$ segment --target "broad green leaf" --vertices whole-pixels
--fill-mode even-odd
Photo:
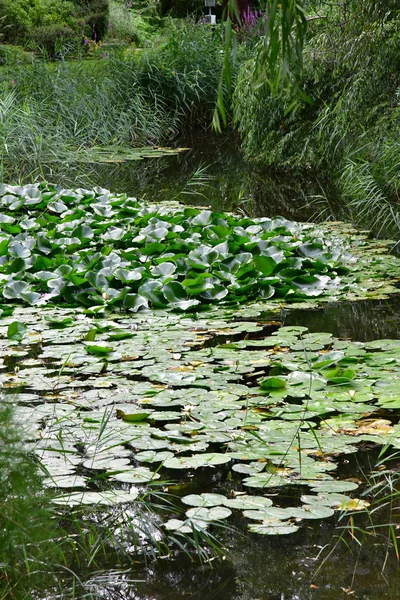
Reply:
[[[23,338],[28,330],[28,329],[24,323],[17,321],[11,322],[7,329],[7,338],[10,340],[21,342]]]

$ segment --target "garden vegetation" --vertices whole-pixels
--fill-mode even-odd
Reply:
[[[85,449],[90,465],[79,465],[122,483],[146,483],[160,476],[148,467],[131,468],[130,458],[117,466],[98,456],[99,441],[108,424],[117,433],[144,423],[142,439],[133,447],[143,462],[179,470],[226,464],[243,456],[242,439],[253,448],[252,463],[232,470],[246,475],[244,486],[263,488],[276,475],[277,485],[287,484],[282,454],[295,474],[299,469],[299,453],[292,443],[301,436],[315,453],[333,454],[332,431],[342,436],[343,422],[330,414],[354,412],[342,450],[347,453],[355,435],[386,447],[400,431],[389,422],[363,420],[368,412],[399,409],[396,387],[371,383],[388,376],[398,380],[398,343],[363,346],[333,339],[329,334],[310,335],[302,328],[282,328],[261,340],[257,371],[254,375],[254,348],[236,327],[261,329],[249,323],[233,323],[231,317],[247,299],[303,300],[334,292],[338,294],[356,293],[360,273],[345,281],[348,272],[330,241],[285,220],[262,221],[192,208],[153,206],[101,190],[66,189],[48,184],[13,187],[40,179],[76,181],[87,164],[101,158],[118,159],[141,147],[175,144],[186,131],[210,128],[216,101],[229,129],[239,131],[243,150],[249,159],[280,172],[321,174],[333,181],[349,213],[381,232],[400,232],[399,200],[400,178],[400,103],[399,10],[397,2],[306,0],[292,26],[301,28],[286,48],[282,38],[275,57],[285,67],[278,74],[273,64],[273,33],[265,12],[277,2],[255,2],[248,14],[233,18],[228,51],[221,30],[196,22],[199,2],[190,3],[191,16],[185,17],[183,3],[142,1],[98,0],[0,0],[0,175],[1,185],[0,248],[2,316],[8,318],[16,305],[48,304],[45,327],[41,315],[26,312],[35,332],[76,326],[68,308],[83,306],[82,315],[116,306],[120,325],[82,319],[71,335],[82,353],[70,361],[57,330],[59,347],[42,339],[20,355],[12,343],[21,343],[29,330],[21,318],[7,322],[3,375],[7,384],[16,377],[15,394],[42,393],[43,381],[49,381],[49,357],[54,367],[52,391],[54,395],[67,367],[73,393],[79,393],[81,375],[106,381],[109,363],[128,390],[138,372],[146,384],[144,410],[134,412],[121,401],[119,410],[105,419],[101,399],[73,432],[72,453]],[[0,469],[5,476],[0,498],[2,518],[0,598],[30,596],[18,589],[23,574],[32,588],[49,563],[63,565],[67,561],[55,542],[60,531],[35,465],[22,443],[10,410],[0,413]],[[291,532],[299,528],[293,519],[328,518],[354,500],[336,494],[351,490],[332,483],[330,462],[315,461],[304,454],[310,482],[321,472],[321,484],[311,488],[314,494],[302,497],[303,507],[275,508],[268,499],[243,498],[235,502],[220,494],[187,494],[185,520],[170,520],[166,530],[190,534],[197,525],[229,517],[232,508],[249,511],[245,516],[259,522],[249,530],[265,535]],[[197,314],[189,330],[194,348],[184,348],[179,311],[196,311],[222,299],[231,312],[227,323],[218,323],[226,338],[235,334],[239,345],[221,344],[209,322],[200,329]],[[158,338],[140,329],[133,348],[129,345],[137,330],[129,330],[121,313],[149,308],[178,310],[151,317],[160,329]],[[64,453],[62,427],[54,433],[40,408],[35,415],[37,442],[59,443],[54,452]],[[265,444],[256,430],[271,435],[269,416],[280,426],[270,455],[274,471],[264,470]],[[195,327],[217,338],[213,360],[199,344]],[[93,502],[100,501],[95,475],[89,474],[65,488],[84,488],[88,478]],[[171,455],[177,444],[200,443],[187,457]],[[82,503],[83,490],[58,498],[59,505]],[[47,455],[50,477],[80,476],[70,465],[60,473],[51,473],[53,455]],[[163,385],[173,387],[177,409],[171,409],[171,398],[159,391]],[[62,400],[54,410],[57,425],[65,418]],[[388,262],[376,275],[377,280],[399,265]],[[121,355],[115,356],[113,343],[128,340]],[[330,427],[314,433],[315,416]],[[182,419],[186,419],[175,431],[163,422]],[[95,441],[78,437],[90,426]],[[55,353],[38,359],[46,343]],[[237,427],[241,438],[228,444],[229,436]],[[241,368],[250,385],[237,384]],[[320,383],[314,389],[310,382],[310,368]],[[371,294],[370,267],[367,280],[363,292]],[[221,420],[220,427],[208,433],[209,423]],[[209,443],[218,444],[218,452],[205,452]],[[231,355],[240,348],[246,364]],[[18,371],[27,368],[30,375],[18,380]],[[198,397],[207,388],[209,405]],[[340,396],[335,386],[352,386]],[[302,424],[313,423],[304,433],[294,420]],[[182,351],[172,354],[171,339]],[[21,524],[21,515],[30,513],[28,523]],[[36,375],[29,360],[39,361]],[[187,390],[192,391],[191,404],[187,409]],[[57,315],[53,304],[64,304]],[[286,58],[297,68],[285,68]],[[196,439],[200,424],[205,431]],[[227,413],[216,418],[222,406]],[[149,348],[156,338],[157,350]]]

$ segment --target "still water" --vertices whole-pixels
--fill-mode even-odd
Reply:
[[[263,537],[248,533],[243,519],[238,518],[227,528],[215,529],[214,534],[226,549],[224,560],[213,560],[212,566],[192,562],[181,552],[166,560],[120,564],[116,556],[109,555],[97,575],[84,568],[81,575],[87,593],[109,600],[335,600],[348,597],[363,600],[397,600],[400,596],[400,571],[386,523],[400,526],[398,497],[397,508],[386,505],[369,516],[363,515],[312,522],[290,536]],[[272,174],[246,162],[237,149],[236,141],[231,138],[212,139],[201,136],[181,144],[192,148],[174,156],[133,163],[94,166],[90,176],[96,184],[114,191],[152,200],[179,200],[186,203],[209,206],[216,210],[238,211],[248,215],[270,217],[279,215],[298,221],[319,221],[344,219],[344,214],[332,188],[326,183],[311,175],[294,178],[285,173]],[[330,304],[319,310],[285,310],[279,318],[284,325],[306,325],[312,332],[327,331],[338,337],[362,341],[383,338],[400,338],[400,302],[398,296],[388,300]],[[364,477],[372,470],[377,459],[377,450],[366,444],[356,457],[342,459],[339,469],[348,476]],[[228,483],[216,475],[211,477],[207,491],[223,493],[228,490]],[[88,185],[87,177],[75,184]]]
[[[101,186],[114,192],[124,192],[136,197],[143,197],[154,201],[177,200],[189,204],[210,206],[214,210],[237,211],[256,217],[280,215],[298,221],[321,221],[341,218],[342,211],[333,186],[310,172],[297,177],[285,172],[275,173],[246,161],[238,149],[238,140],[231,136],[213,136],[202,133],[189,139],[181,140],[179,146],[188,149],[178,154],[136,162],[96,165],[92,165],[92,171],[85,170],[79,179],[74,181],[74,186],[91,184]]]

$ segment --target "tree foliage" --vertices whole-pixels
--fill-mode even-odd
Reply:
[[[307,22],[302,0],[268,0],[264,7],[265,11],[264,16],[258,30],[259,42],[256,46],[255,60],[252,66],[256,85],[260,78],[264,79],[268,84],[271,94],[276,96],[283,89],[289,89],[300,95],[302,99],[308,101],[308,97],[303,92],[300,85],[303,62],[303,51]],[[232,58],[235,54],[235,41],[234,24],[242,24],[237,0],[228,0],[226,4],[224,30],[225,47],[224,51],[225,57],[218,93],[218,99],[213,122],[215,129],[221,130],[220,116],[226,126],[226,114],[224,100],[224,89],[230,98],[232,85]]]
[[[0,22],[2,26],[2,41],[7,43],[18,44],[35,49],[39,47],[46,50],[51,56],[54,52],[58,40],[82,39],[84,35],[98,39],[102,38],[107,28],[108,16],[108,0],[28,0],[0,0]]]
[[[283,69],[282,55],[276,54],[277,66],[260,61],[266,39],[260,39],[245,64],[241,65],[233,100],[235,120],[242,136],[243,146],[247,156],[279,168],[318,169],[335,178],[338,186],[357,217],[363,214],[366,220],[375,207],[397,203],[399,184],[396,167],[400,158],[398,141],[399,131],[400,61],[398,50],[400,38],[398,4],[391,0],[385,4],[365,0],[358,2],[309,2],[302,7],[307,10],[307,30],[303,46],[303,67],[300,71],[300,62],[295,63],[299,68],[291,79],[294,85],[277,87],[271,86],[276,70]],[[299,91],[312,99],[312,103],[305,102]],[[395,220],[388,207],[385,219]]]

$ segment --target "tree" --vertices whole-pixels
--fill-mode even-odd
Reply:
[[[261,38],[262,42],[258,45],[256,65],[257,71],[268,69],[268,81],[273,95],[277,94],[282,87],[289,86],[306,101],[308,97],[301,91],[300,84],[303,61],[303,49],[307,22],[302,0],[267,0],[265,8],[267,17],[265,24],[264,34]],[[220,116],[226,126],[226,114],[224,102],[224,88],[229,98],[231,93],[231,56],[235,41],[233,27],[234,22],[240,22],[240,9],[242,0],[227,0],[224,16],[225,18],[224,28],[225,48],[224,65],[218,92],[217,106],[214,114],[213,125],[216,130],[221,130]]]

